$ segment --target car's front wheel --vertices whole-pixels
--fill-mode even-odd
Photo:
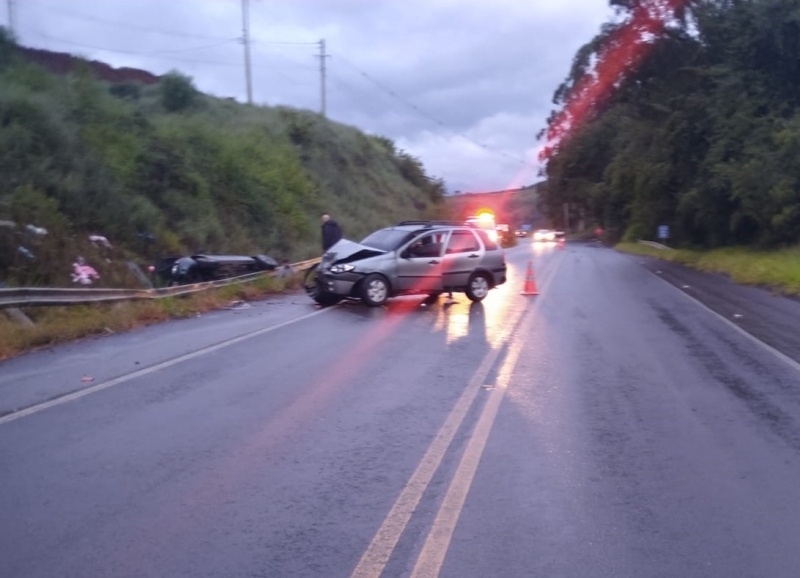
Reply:
[[[480,302],[487,296],[491,287],[490,281],[486,274],[482,273],[475,273],[469,279],[466,290],[466,294],[469,299],[474,302]]]
[[[331,306],[341,301],[341,297],[326,291],[320,282],[317,275],[317,270],[318,266],[314,265],[306,271],[303,281],[303,285],[306,292],[316,303],[322,306]]]
[[[389,284],[386,278],[379,274],[374,273],[367,276],[363,281],[361,285],[361,299],[366,305],[375,307],[383,305],[389,299],[390,289]]]

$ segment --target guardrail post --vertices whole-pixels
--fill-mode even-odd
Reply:
[[[17,308],[6,308],[4,310],[8,317],[13,321],[21,324],[28,327],[32,327],[36,325],[24,312]]]

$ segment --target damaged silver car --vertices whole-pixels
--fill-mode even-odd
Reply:
[[[391,297],[402,295],[424,295],[437,296],[445,291],[464,292],[471,301],[482,301],[490,290],[506,281],[506,267],[504,250],[481,229],[467,224],[442,221],[406,221],[394,226],[376,231],[358,243],[344,239],[335,244],[323,257],[320,264],[307,273],[305,287],[309,296],[321,305],[331,305],[343,299],[360,299],[369,306],[382,306]]]

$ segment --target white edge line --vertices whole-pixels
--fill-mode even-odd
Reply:
[[[762,347],[767,352],[772,354],[796,371],[800,373],[800,363],[780,351],[772,346],[756,337],[721,314],[715,311],[698,299],[687,293],[660,276],[654,275],[656,278],[660,278],[664,283],[681,295],[707,311],[751,341]],[[649,272],[652,273],[649,269],[645,269]]]
[[[78,390],[43,403],[36,404],[0,417],[0,425],[64,404],[68,403],[126,382],[158,371],[197,357],[216,351],[235,344],[310,318],[321,314],[334,308],[325,308],[297,318],[289,320],[267,328],[257,330],[195,351],[110,380],[90,387]]]

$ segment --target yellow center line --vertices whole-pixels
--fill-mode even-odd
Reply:
[[[520,324],[519,331],[521,338],[514,341],[499,372],[496,385],[483,409],[456,471],[417,560],[410,578],[434,578],[438,577],[458,521],[502,401],[507,390],[525,342],[524,338],[528,333],[535,317],[532,309]],[[545,282],[548,288],[563,260],[558,260],[555,269]],[[543,293],[548,293],[545,286]]]
[[[518,361],[524,341],[516,340],[512,346],[507,357],[502,366],[495,389],[488,394],[490,396],[483,410],[456,472],[441,505],[410,578],[434,578],[438,576],[474,477],[513,371]],[[527,329],[528,322],[522,327]]]
[[[486,378],[503,350],[505,342],[516,333],[520,324],[527,328],[530,322],[524,324],[524,319],[530,319],[533,308],[528,307],[518,314],[509,325],[512,329],[506,333],[494,349],[487,354],[449,415],[391,509],[352,573],[351,578],[380,578],[400,538],[437,469],[478,393],[484,387]],[[519,353],[516,345],[509,354],[514,352],[513,364],[505,363],[503,367],[515,367]],[[479,453],[469,459],[474,459],[476,468],[483,449],[482,444]],[[490,402],[497,397],[497,407],[503,395],[493,395]],[[487,419],[485,407],[479,424]],[[488,426],[489,431],[497,410],[495,409]],[[544,284],[548,285],[554,274],[548,277]],[[470,478],[464,491],[468,490],[472,478]],[[504,387],[495,393],[504,392]],[[562,262],[559,258],[556,268]],[[503,383],[507,383],[508,378],[504,378]],[[456,511],[455,520],[459,517]]]
[[[383,522],[352,574],[352,578],[379,578],[383,571],[399,539],[446,452],[492,367],[493,367],[503,347],[499,346],[487,354],[449,415]]]

